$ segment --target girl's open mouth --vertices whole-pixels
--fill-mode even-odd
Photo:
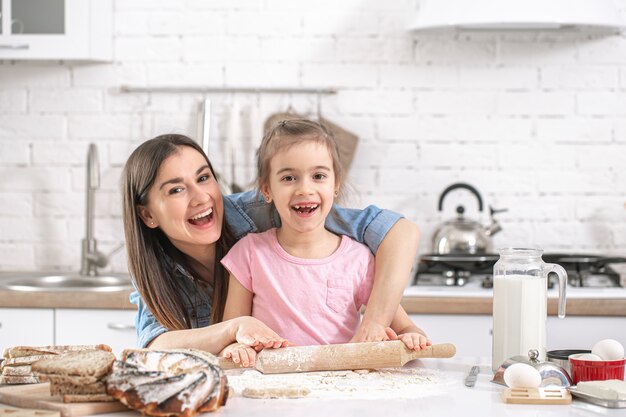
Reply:
[[[210,208],[205,211],[189,219],[188,218],[188,222],[194,225],[199,226],[205,225],[207,224],[212,220],[213,216],[213,208]]]
[[[291,206],[292,210],[293,210],[300,214],[310,214],[319,208],[319,204],[303,204],[301,205],[295,205]]]

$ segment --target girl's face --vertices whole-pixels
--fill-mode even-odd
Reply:
[[[303,233],[324,229],[325,220],[332,207],[336,188],[332,157],[324,144],[312,142],[305,142],[280,151],[271,158],[269,182],[262,190],[265,195],[271,197],[280,216],[283,228]]]
[[[144,206],[139,206],[139,215],[147,226],[151,228],[159,227],[176,247],[184,253],[188,254],[193,253],[198,246],[212,245],[220,238],[224,211],[222,193],[204,157],[196,150],[187,146],[180,146],[178,151],[170,156],[161,164],[154,183],[148,194],[148,204]]]

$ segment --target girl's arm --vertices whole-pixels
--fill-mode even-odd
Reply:
[[[223,316],[224,320],[228,320],[234,318],[242,316],[250,316],[252,309],[252,300],[253,294],[248,290],[236,279],[234,275],[230,274],[228,292]]]
[[[252,302],[253,294],[248,290],[231,274],[229,280],[229,288],[224,313],[224,320],[234,319],[240,317],[248,317],[259,323],[262,328],[256,329],[247,337],[238,337],[236,342],[251,346],[258,350],[265,348],[277,348],[287,346],[287,340],[281,337],[259,320],[250,316],[252,311]]]
[[[374,285],[361,323],[351,341],[356,342],[362,342],[388,340],[389,338],[385,330],[392,322],[398,309],[417,251],[419,239],[419,229],[415,224],[405,219],[399,219],[384,237],[375,256],[375,270]]]
[[[399,339],[403,341],[408,348],[417,351],[431,345],[432,343],[423,330],[416,326],[412,321],[403,308],[399,306],[390,326],[387,330],[390,339]]]

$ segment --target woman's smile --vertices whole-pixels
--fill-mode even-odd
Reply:
[[[213,216],[213,208],[210,208],[194,216],[189,219],[188,218],[188,222],[195,226],[206,226],[213,221],[214,217]]]

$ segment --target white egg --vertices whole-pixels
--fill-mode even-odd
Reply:
[[[618,360],[624,358],[624,348],[621,343],[616,340],[612,339],[605,339],[598,342],[594,345],[592,349],[592,353],[599,356],[603,360]]]
[[[541,385],[542,379],[538,370],[528,364],[522,363],[517,363],[509,366],[504,373],[504,380],[507,386],[511,388],[536,388]]]
[[[583,353],[585,354],[581,354],[574,356],[574,358],[579,360],[598,361],[602,361],[603,359],[599,356],[595,354],[591,353]]]

